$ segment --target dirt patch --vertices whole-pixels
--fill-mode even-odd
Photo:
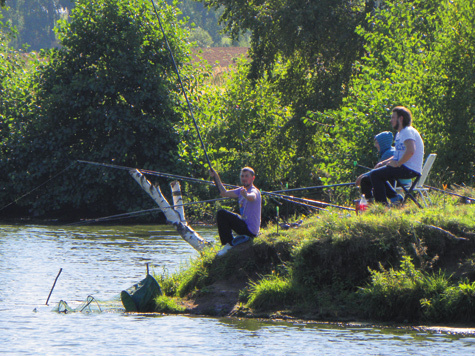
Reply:
[[[245,243],[235,247],[223,257],[217,257],[213,263],[215,269],[224,273],[215,278],[215,282],[197,291],[194,291],[182,300],[182,304],[190,314],[217,316],[228,316],[243,312],[247,315],[250,311],[244,311],[239,300],[241,294],[249,285],[252,281],[256,281],[263,275],[268,274],[277,262],[275,251],[264,244]]]
[[[239,292],[247,286],[243,281],[220,281],[208,286],[203,290],[202,290],[192,298],[188,298],[183,301],[188,313],[199,315],[224,316],[230,315],[237,307],[239,303]]]

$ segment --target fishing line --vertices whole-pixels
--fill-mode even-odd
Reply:
[[[174,68],[177,74],[180,85],[184,96],[187,103],[190,114],[192,119],[202,147],[208,164],[211,170],[212,168],[205,146],[203,141],[197,124],[194,116],[192,108],[182,82],[180,74],[177,66],[170,46],[159,15],[157,11],[156,6],[153,0],[151,2],[161,30],[168,50],[173,63]]]
[[[138,211],[125,213],[104,217],[94,219],[90,219],[78,222],[67,224],[67,226],[75,226],[88,224],[93,223],[110,221],[128,218],[131,218],[135,216],[147,213],[156,211],[160,212],[163,210],[160,208],[152,208]],[[180,204],[174,205],[170,205],[170,208],[192,205],[197,204],[209,203],[219,201],[230,199],[231,198],[217,198],[213,199],[195,202],[191,202]]]
[[[4,209],[13,204],[17,202],[21,199],[35,191],[60,175],[74,165],[74,161],[72,164],[58,173],[57,174],[41,184],[28,192],[20,197],[1,208],[0,211],[4,210]]]
[[[149,170],[135,168],[118,165],[103,163],[94,162],[82,160],[78,160],[77,162],[82,163],[111,168],[130,171],[131,170],[139,170],[141,173],[150,175],[155,176],[173,179],[187,181],[201,184],[214,185],[216,184],[212,181],[208,181],[201,179],[165,173]],[[223,185],[230,187],[237,187],[237,186],[226,184]]]
[[[314,200],[279,194],[277,192],[286,192],[281,190],[282,191],[270,192],[261,191],[261,194],[268,196],[279,198],[283,198],[300,201],[306,203],[319,204],[325,206],[333,207],[346,210],[355,210],[352,208],[344,207],[324,202]],[[198,183],[211,185],[215,184],[213,182],[204,180],[187,177],[180,176],[148,170],[137,169],[141,172],[152,175],[169,178],[185,180]],[[130,171],[138,168],[125,167],[117,165],[78,160],[78,162],[83,163],[112,168],[121,169]],[[320,186],[304,188],[296,188],[296,190],[300,190],[321,188],[333,186],[338,186],[339,184],[327,186]],[[231,188],[238,188],[239,186],[227,184],[222,184]],[[354,183],[342,183],[343,186],[354,185]],[[285,191],[291,191],[291,189]]]
[[[433,187],[432,186],[424,185],[426,188],[447,194],[455,196],[466,199],[466,200],[475,201],[475,198],[470,198],[472,197],[465,196],[451,192],[444,190]]]
[[[328,185],[324,185],[308,187],[298,188],[285,189],[285,190],[272,191],[271,193],[279,193],[297,191],[309,190],[318,189],[327,188],[343,186],[351,186],[356,184],[353,182],[349,183],[344,183]]]

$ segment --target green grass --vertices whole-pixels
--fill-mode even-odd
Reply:
[[[299,228],[284,230],[270,224],[253,242],[245,254],[232,251],[222,258],[216,258],[216,250],[211,248],[172,275],[163,275],[158,279],[164,293],[171,298],[191,296],[216,282],[233,278],[242,280],[248,284],[240,293],[241,305],[257,313],[286,311],[294,316],[323,319],[351,318],[399,321],[452,322],[475,322],[475,205],[461,204],[459,199],[439,194],[431,194],[433,206],[420,210],[412,203],[389,209],[380,205],[373,205],[364,213],[357,216],[346,211],[333,210],[307,217]]]

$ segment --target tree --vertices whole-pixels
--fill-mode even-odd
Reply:
[[[286,136],[291,136],[297,144],[297,157],[301,157],[301,162],[309,162],[300,168],[309,171],[315,164],[312,148],[308,143],[313,141],[313,136],[319,133],[316,127],[304,125],[302,118],[310,110],[321,111],[338,108],[344,98],[348,93],[348,83],[354,71],[354,62],[363,55],[363,41],[355,31],[358,26],[365,23],[365,16],[374,10],[374,1],[324,0],[309,1],[305,0],[263,1],[245,2],[238,0],[203,0],[206,6],[214,9],[223,8],[220,21],[235,40],[245,32],[251,32],[250,65],[249,77],[254,80],[266,75],[269,80],[276,84],[275,89],[281,93],[281,106],[291,106],[295,116],[283,127]],[[282,62],[285,66],[285,70],[274,72],[274,68]]]
[[[374,162],[370,150],[372,137],[380,131],[389,129],[388,121],[392,107],[402,105],[409,107],[414,114],[414,126],[422,133],[426,153],[438,153],[430,178],[438,177],[443,183],[468,181],[473,175],[472,163],[475,152],[472,138],[475,133],[474,115],[475,85],[474,73],[475,39],[473,25],[473,4],[467,0],[443,3],[438,1],[412,0],[404,1],[396,0],[387,2],[368,19],[368,25],[359,27],[358,32],[364,39],[366,55],[354,65],[358,69],[349,84],[349,94],[338,109],[313,113],[306,122],[319,132],[309,145],[315,147],[314,155],[326,158],[321,164],[335,177],[349,178],[355,176],[353,161],[370,167]]]
[[[33,55],[28,55],[16,51],[7,45],[15,34],[14,30],[0,22],[1,31],[0,32],[0,201],[4,203],[3,208],[7,203],[13,201],[16,197],[14,184],[16,176],[8,174],[15,169],[15,163],[12,158],[16,151],[15,150],[16,143],[23,140],[23,130],[27,122],[35,118],[36,108],[34,97],[36,90],[35,82],[32,79],[35,67],[38,63],[37,58]]]
[[[37,185],[78,160],[88,160],[172,171],[176,169],[176,146],[179,138],[175,127],[180,119],[175,110],[178,100],[172,63],[150,2],[139,0],[106,0],[100,1],[78,0],[69,23],[63,21],[57,31],[63,47],[47,53],[48,61],[38,73],[38,117],[28,123],[23,132],[25,138],[21,143],[15,159],[23,164],[23,170],[16,172],[18,178],[22,178],[19,188],[26,190],[26,184]],[[40,214],[61,209],[86,209],[92,212],[107,212],[130,209],[139,204],[146,197],[137,196],[136,186],[129,184],[129,176],[113,170],[98,171],[96,167],[80,166],[76,164],[61,175],[61,184],[47,192],[47,198],[36,202],[30,201],[33,210]],[[160,9],[163,24],[178,65],[182,62],[186,50],[184,38],[185,34],[176,23],[173,8],[167,6]]]
[[[418,97],[424,108],[427,123],[425,129],[430,140],[429,149],[439,154],[436,163],[441,172],[441,177],[445,183],[450,182],[472,182],[475,174],[473,165],[475,161],[475,144],[473,140],[475,134],[475,6],[471,0],[461,0],[456,2],[443,2],[440,7],[440,14],[435,32],[436,39],[427,62],[430,69],[423,78]]]
[[[11,39],[11,45],[17,49],[21,49],[24,45],[28,45],[30,50],[38,51],[41,49],[46,49],[51,48],[57,45],[55,34],[53,30],[58,20],[67,15],[67,11],[74,6],[72,0],[10,0],[5,4],[9,6],[1,11],[4,14],[6,22],[15,27],[17,31],[17,36]]]

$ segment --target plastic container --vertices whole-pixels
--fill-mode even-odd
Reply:
[[[368,203],[366,199],[364,193],[361,197],[359,204],[359,210],[361,211],[365,211],[368,207]]]

